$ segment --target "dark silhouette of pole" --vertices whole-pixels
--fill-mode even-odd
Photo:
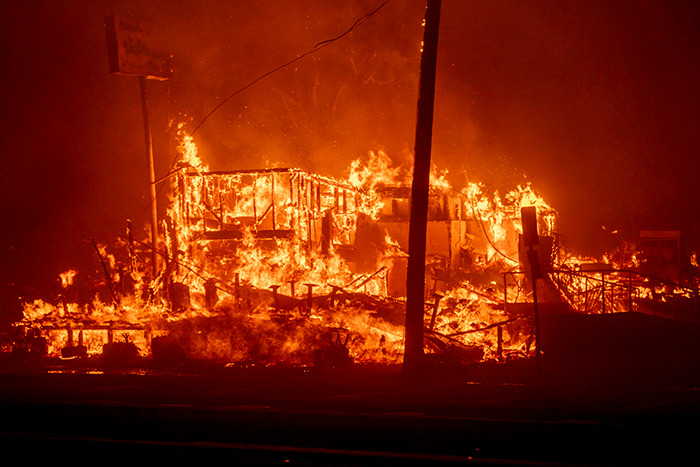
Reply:
[[[541,350],[540,321],[538,300],[537,293],[537,280],[544,277],[539,260],[538,252],[535,246],[539,244],[539,238],[537,220],[537,209],[533,206],[521,208],[521,221],[523,233],[523,244],[528,247],[527,256],[530,269],[533,295],[534,327],[535,329],[535,347],[536,351],[535,355],[536,365],[539,371],[541,367]]]
[[[424,331],[426,229],[428,209],[432,134],[438,38],[441,0],[428,0],[425,19],[423,46],[421,57],[420,75],[413,176],[411,196],[411,208],[409,232],[409,254],[407,270],[407,300],[406,304],[404,369],[411,373],[420,368],[424,358],[423,341]]]

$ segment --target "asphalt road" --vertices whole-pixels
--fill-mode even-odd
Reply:
[[[13,370],[0,373],[0,442],[7,457],[16,452],[28,460],[104,463],[225,462],[240,465],[372,465],[469,463],[479,465],[625,465],[647,464],[684,465],[694,452],[699,433],[700,393],[696,388],[658,385],[608,384],[600,380],[586,384],[539,375],[527,378],[475,378],[473,374],[434,374],[410,377],[395,372],[360,369],[323,373],[304,370],[261,369],[253,371],[191,374],[24,371]]]

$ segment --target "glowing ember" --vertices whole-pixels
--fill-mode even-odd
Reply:
[[[65,272],[60,274],[59,275],[61,281],[61,285],[63,288],[67,288],[69,286],[73,284],[73,280],[76,275],[77,275],[77,271],[73,270],[69,270]]]

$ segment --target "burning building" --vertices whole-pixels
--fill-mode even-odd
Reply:
[[[104,274],[103,292],[88,303],[71,302],[68,293],[55,303],[39,301],[25,304],[24,318],[18,327],[13,351],[53,358],[88,361],[97,357],[106,362],[213,362],[224,365],[297,365],[394,364],[402,361],[404,348],[406,266],[410,200],[406,173],[394,168],[386,153],[370,153],[368,160],[352,162],[347,178],[336,179],[293,168],[227,171],[210,171],[201,161],[191,140],[185,139],[180,147],[181,161],[170,177],[170,200],[158,249],[162,267],[153,274],[149,244],[135,238],[131,228],[113,253],[95,243],[95,251]],[[647,314],[691,321],[696,313],[698,291],[644,274],[634,249],[611,256],[616,262],[589,261],[564,251],[556,229],[557,213],[527,185],[503,195],[486,196],[481,185],[473,183],[457,190],[436,170],[431,177],[427,230],[424,325],[426,350],[435,360],[450,363],[530,357],[536,347],[556,352],[572,341],[560,323],[590,315]],[[535,271],[524,240],[521,208],[536,208],[537,262]],[[537,283],[546,339],[538,344],[532,309]],[[67,292],[80,273],[69,270],[60,278]]]
[[[129,229],[118,254],[95,245],[108,292],[86,304],[34,302],[25,306],[25,337],[33,342],[44,339],[46,354],[70,359],[105,353],[120,357],[131,349],[131,356],[211,360],[231,364],[273,363],[310,364],[320,361],[396,363],[402,359],[409,198],[405,179],[392,172],[387,154],[373,152],[366,164],[354,163],[346,180],[337,180],[294,168],[239,171],[209,171],[199,159],[191,140],[181,144],[182,161],[171,177],[171,201],[162,224],[164,234],[158,252],[164,266],[152,275],[147,242],[138,241]],[[487,199],[477,184],[462,192],[452,188],[443,176],[434,175],[430,197],[426,283],[429,311],[426,315],[427,343],[435,354],[459,348],[469,359],[502,356],[505,349],[524,356],[529,350],[527,320],[509,318],[503,306],[504,287],[522,287],[500,281],[503,270],[518,268],[519,206],[538,202],[529,187],[508,194],[505,201]],[[553,234],[555,211],[543,207],[540,222],[547,235]],[[513,333],[504,332],[496,323],[506,323]],[[75,276],[75,272],[66,275],[66,289]]]
[[[365,164],[353,163],[346,181],[294,168],[227,171],[210,171],[197,156],[192,139],[182,139],[180,164],[171,174],[170,206],[160,226],[153,221],[150,246],[134,238],[130,229],[117,254],[95,245],[107,292],[88,303],[76,303],[63,298],[55,303],[37,302],[26,304],[13,349],[67,359],[85,359],[98,354],[115,362],[147,357],[163,362],[191,360],[212,361],[228,365],[395,363],[403,358],[410,191],[407,177],[390,166],[388,156],[378,151]],[[697,291],[675,288],[632,270],[610,267],[600,270],[591,269],[563,254],[556,234],[556,213],[528,187],[520,187],[504,196],[487,197],[478,183],[457,190],[435,171],[431,177],[427,225],[426,259],[425,347],[440,360],[458,362],[532,355],[537,326],[531,312],[538,280],[545,285],[540,294],[559,310],[601,314],[613,311],[637,312],[684,297],[697,297]],[[537,261],[533,261],[523,242],[522,207],[537,207]],[[64,286],[67,290],[76,274],[66,274]],[[149,263],[143,252],[155,258]]]

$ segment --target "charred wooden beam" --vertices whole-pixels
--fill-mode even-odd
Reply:
[[[435,299],[432,312],[429,328],[431,330],[435,329],[434,328],[435,323],[437,314],[439,307],[439,303],[443,295],[438,293],[434,294]]]
[[[447,335],[445,336],[451,337],[455,337],[475,333],[486,331],[494,328],[494,327],[498,328],[504,325],[515,321],[522,318],[513,318],[506,320],[502,321],[478,328],[472,329],[467,331],[463,331]]]
[[[363,280],[359,283],[356,285],[352,287],[358,290],[361,286],[362,287],[368,283],[374,278],[380,274],[384,271],[388,269],[386,266],[383,266],[368,276]]]

